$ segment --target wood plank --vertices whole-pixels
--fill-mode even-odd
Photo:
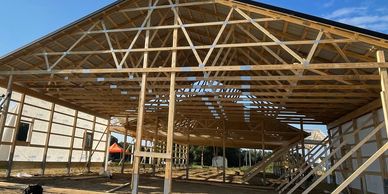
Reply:
[[[14,155],[16,146],[20,123],[23,111],[25,98],[25,94],[22,94],[21,99],[19,105],[18,113],[16,119],[15,126],[11,142],[11,146],[8,158],[8,162],[6,172],[6,176],[7,178],[11,176],[11,175],[13,164]],[[32,130],[32,127],[31,129],[28,130]],[[1,141],[0,143],[1,145]]]
[[[11,100],[13,88],[13,75],[11,74],[8,78],[6,94],[4,94],[5,96],[4,95],[5,100],[3,106],[2,104],[0,119],[0,144],[2,143],[3,135],[6,123],[7,115],[9,111],[9,107]]]
[[[46,162],[49,145],[51,133],[52,128],[53,116],[54,116],[55,104],[53,103],[51,103],[50,118],[49,117],[48,129],[46,135],[44,149],[42,161],[41,165],[41,169],[40,174],[43,175],[44,175],[46,166]]]

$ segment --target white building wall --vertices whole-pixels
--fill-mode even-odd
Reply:
[[[33,162],[42,162],[43,158],[44,147],[49,127],[49,121],[52,107],[52,103],[26,95],[21,118],[21,122],[30,122],[30,133],[27,142],[17,142],[15,149],[14,161]],[[108,124],[108,120],[88,114],[82,112],[78,112],[78,118],[76,123],[76,127],[73,150],[71,162],[86,162],[89,151],[83,150],[83,141],[85,132],[94,132],[93,139],[93,149],[98,146],[92,158],[91,162],[103,162],[104,158],[106,138],[105,130]],[[72,135],[73,126],[75,117],[76,110],[55,104],[55,106],[47,156],[47,162],[67,162],[69,157]],[[14,128],[16,124],[17,116],[20,107],[21,93],[13,92],[10,106],[3,137],[2,139],[4,143],[0,145],[0,161],[8,161],[11,145],[10,145],[16,130]],[[5,94],[6,90],[0,87],[0,94]],[[94,120],[97,122],[93,125]],[[101,142],[98,144],[100,138]]]
[[[382,174],[383,169],[380,168],[380,161],[376,160],[364,172],[366,181],[366,185],[368,192],[382,194],[384,194],[384,178]],[[374,128],[373,113],[369,113],[356,119],[357,127],[366,126],[358,134],[360,140],[364,139]],[[377,151],[379,147],[377,145],[376,136],[372,136],[372,138],[360,148],[363,162],[364,162],[372,155]],[[355,136],[351,133],[355,130],[352,126],[352,121],[340,125],[344,134],[344,140],[346,140],[348,145],[354,145],[358,143],[355,140]],[[353,170],[358,169],[357,158],[357,151],[350,157],[353,159],[349,159],[351,162]],[[361,181],[359,176],[350,184],[350,188],[361,189]],[[337,184],[339,184],[344,181],[344,179],[341,172],[337,171],[335,172]],[[385,127],[376,133],[381,137],[383,142],[386,142],[386,138]],[[378,109],[376,113],[377,113],[377,119],[379,123],[384,120],[383,115],[382,109]],[[338,133],[336,133],[339,127],[334,127],[336,128],[331,129],[331,134],[336,134],[333,138],[338,137]],[[337,159],[342,157],[340,151],[335,155]],[[338,147],[340,143],[339,141],[333,143],[334,147]],[[388,167],[387,162],[386,161],[384,165]],[[349,128],[348,132],[344,132]],[[388,151],[384,154],[387,155]]]

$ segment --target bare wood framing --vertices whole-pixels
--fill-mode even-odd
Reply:
[[[2,140],[5,127],[7,116],[8,111],[10,102],[11,101],[12,93],[13,79],[13,75],[11,74],[8,79],[7,90],[7,91],[4,97],[5,99],[4,105],[1,110],[0,121],[0,145],[2,142]]]
[[[55,109],[55,104],[53,103],[51,103],[50,118],[49,117],[48,129],[46,133],[46,137],[45,142],[43,156],[41,166],[41,175],[44,175],[46,166],[46,162],[47,156],[49,145],[51,133],[52,128],[53,120]]]
[[[19,128],[22,115],[23,111],[25,98],[25,94],[22,94],[21,99],[19,103],[19,108],[16,121],[15,127],[13,133],[12,143],[8,159],[8,163],[6,173],[6,177],[10,177],[11,175],[13,164],[13,160],[16,146],[18,130]]]
[[[172,155],[173,137],[174,130],[175,110],[175,103],[176,99],[175,88],[176,75],[173,71],[170,76],[169,101],[167,131],[166,154],[171,155]],[[166,159],[165,164],[165,169],[164,190],[164,194],[168,194],[171,193],[172,181],[172,160],[170,159]],[[177,29],[174,29],[173,34],[173,38],[172,43],[173,47],[177,47],[178,43],[178,33]],[[177,52],[175,49],[172,53],[171,62],[171,67],[176,67],[177,59]],[[173,7],[174,15],[174,25],[178,24],[180,20],[176,9],[174,8]],[[172,4],[173,3],[169,0],[170,4]],[[177,3],[180,0],[176,0]]]
[[[73,119],[74,119],[73,124],[71,138],[70,142],[70,146],[68,158],[67,170],[67,174],[70,174],[71,172],[71,165],[73,152],[74,144],[75,135],[77,126],[78,116],[78,110],[75,110],[75,113]]]
[[[141,91],[139,95],[139,102],[137,124],[136,133],[135,152],[141,152],[141,148],[142,134],[144,123],[145,101],[145,97],[147,81],[147,75],[146,73],[142,73],[141,86]],[[133,166],[132,182],[131,186],[132,190],[132,194],[137,194],[138,192],[139,169],[140,160],[140,156],[135,156]],[[148,52],[145,52],[143,56],[143,68],[147,68],[148,66]],[[147,24],[148,27],[150,24],[150,18],[152,11],[153,10],[148,10],[148,17],[144,20],[143,24]],[[145,48],[148,48],[149,44],[149,32],[147,29],[146,33],[145,44]],[[154,5],[156,5],[158,1],[156,1]],[[152,1],[149,1],[150,5]],[[126,60],[122,60],[122,62],[124,61]],[[128,53],[125,54],[128,55]]]
[[[61,147],[50,145],[50,138],[52,125],[59,124],[53,118],[55,103],[76,109],[74,123],[64,125],[73,128],[72,135],[63,135],[71,139],[67,168],[69,174],[73,150],[82,150],[74,147],[76,125],[79,111],[104,118],[117,117],[130,117],[131,121],[126,123],[125,135],[135,133],[136,140],[133,152],[132,194],[138,193],[140,163],[152,162],[154,174],[156,160],[166,160],[164,193],[171,193],[172,163],[177,167],[186,167],[186,178],[189,179],[189,145],[209,145],[209,141],[201,136],[205,134],[218,146],[223,146],[223,181],[226,182],[225,163],[225,147],[243,147],[273,151],[273,155],[263,158],[263,164],[258,164],[249,169],[244,177],[245,181],[261,171],[265,182],[265,165],[279,158],[288,160],[292,167],[296,167],[297,154],[301,146],[303,158],[311,164],[315,162],[314,155],[325,156],[324,163],[331,159],[334,166],[334,156],[345,144],[358,147],[343,140],[345,135],[349,135],[347,129],[343,131],[342,124],[383,106],[384,120],[388,123],[387,106],[388,63],[383,55],[388,47],[387,40],[325,23],[267,8],[237,1],[218,0],[189,2],[150,0],[148,1],[121,1],[101,11],[0,60],[0,85],[5,86],[8,75],[10,87],[25,94],[53,102],[50,116],[49,125],[45,143],[42,170],[43,175],[48,149]],[[304,144],[304,124],[328,124],[330,136],[322,141],[308,141],[319,144],[306,154]],[[365,158],[358,150],[351,150],[357,153],[357,157],[348,156],[348,161],[356,159],[360,168],[355,171],[361,178],[363,192],[367,190],[362,170],[371,160],[361,165]],[[287,173],[295,178],[290,183],[279,186],[284,192],[304,173],[308,164],[303,164],[296,170],[292,168]],[[3,134],[7,110],[3,110],[0,120],[0,144]],[[105,154],[105,171],[107,167],[109,143],[107,138]],[[359,126],[354,122],[355,138],[358,142]],[[376,144],[383,146],[383,141],[376,132]],[[385,161],[379,150],[373,157]],[[330,169],[345,174],[352,174],[349,170]],[[337,126],[341,129],[336,140],[334,131]],[[300,130],[289,126],[286,124],[300,124]],[[187,129],[187,136],[174,136],[174,131],[185,135]],[[146,143],[145,151],[141,151],[143,138]],[[123,173],[125,156],[124,151],[121,164]],[[348,183],[355,175],[351,175],[341,186]],[[374,117],[374,127],[379,127],[378,122]],[[151,149],[148,145],[152,138],[154,142]],[[332,143],[338,140],[340,145],[335,147]],[[88,166],[93,154],[89,152]],[[136,132],[131,131],[136,121]],[[376,61],[373,55],[379,49]],[[96,117],[94,117],[93,132],[96,125]],[[385,176],[387,172],[384,165],[384,172],[380,175]],[[129,150],[125,141],[124,150]],[[379,98],[380,81],[382,90]],[[167,142],[160,142],[166,136]]]
[[[129,130],[125,129],[124,138],[124,143],[122,157],[120,161],[121,165],[121,173],[123,174],[124,172],[125,164],[127,148],[128,144],[127,146],[128,131]],[[128,121],[128,117],[127,116],[125,122],[127,125]]]

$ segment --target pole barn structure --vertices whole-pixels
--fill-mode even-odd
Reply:
[[[45,121],[47,125],[42,142],[42,157],[37,160],[41,165],[43,174],[48,163],[47,156],[55,149],[53,137],[61,134],[69,139],[65,162],[70,169],[72,155],[77,149],[73,148],[74,142],[83,140],[85,145],[93,144],[85,161],[89,169],[97,147],[101,148],[101,161],[108,161],[107,153],[111,131],[135,137],[134,157],[131,182],[132,193],[138,193],[141,161],[146,157],[151,164],[164,162],[164,193],[172,193],[172,165],[181,165],[187,168],[186,178],[189,178],[189,145],[223,147],[223,157],[226,147],[272,150],[272,154],[247,170],[242,179],[248,181],[262,172],[269,165],[283,160],[294,161],[287,171],[278,178],[281,183],[275,187],[279,193],[293,193],[324,165],[327,169],[303,189],[302,193],[308,193],[324,180],[339,185],[332,193],[339,193],[346,189],[377,193],[387,192],[387,138],[388,114],[387,110],[388,64],[385,58],[388,51],[388,35],[248,0],[133,0],[129,1],[118,1],[100,10],[1,58],[0,63],[1,86],[7,88],[6,97],[0,119],[0,138],[7,131],[14,135],[8,140],[0,139],[1,148],[9,150],[4,159],[8,177],[11,173],[15,149],[21,146],[34,147],[33,143],[25,146],[18,141],[22,121],[26,116],[23,107],[35,105],[23,101],[27,96],[49,101],[53,105],[46,108],[49,113]],[[303,131],[303,125],[327,125],[329,135],[310,150],[306,151],[304,139],[310,135]],[[57,132],[55,127],[58,105],[73,110],[67,132]],[[84,136],[77,137],[78,122],[80,113],[89,115],[89,133]],[[126,119],[122,127],[113,127],[108,123],[113,117]],[[13,102],[18,104],[19,109],[11,113],[10,103],[15,92],[22,96]],[[10,114],[15,115],[15,125],[10,127],[6,124]],[[143,149],[142,140],[151,141],[153,146],[149,149]],[[227,180],[223,168],[223,182]],[[99,130],[95,131],[97,125],[101,125]],[[300,129],[292,126],[301,125]]]

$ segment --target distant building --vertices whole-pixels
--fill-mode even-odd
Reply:
[[[216,156],[212,158],[212,166],[215,167],[223,167],[223,157],[221,156]],[[225,166],[227,169],[228,165],[227,158],[225,158]]]

